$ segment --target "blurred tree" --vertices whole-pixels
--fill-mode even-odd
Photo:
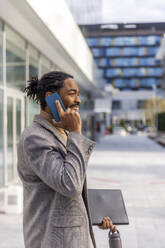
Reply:
[[[147,124],[152,126],[155,127],[155,122],[156,124],[155,118],[155,114],[156,114],[162,113],[165,112],[165,99],[157,99],[156,98],[155,103],[154,103],[154,99],[148,99],[145,104],[145,117]],[[156,104],[156,113],[155,112],[154,104],[155,104]]]

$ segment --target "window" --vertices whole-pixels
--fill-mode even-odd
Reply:
[[[148,76],[161,76],[162,74],[162,68],[148,68]]]
[[[145,109],[145,105],[146,101],[144,100],[138,100],[137,103],[137,109]]]
[[[113,100],[112,103],[112,109],[115,110],[120,110],[121,108],[121,101],[119,100]]]
[[[123,49],[123,55],[128,56],[133,56],[136,55],[134,56],[138,55],[138,48],[134,47],[136,48],[126,47],[124,48]]]
[[[123,55],[126,56],[141,56],[145,55],[145,48],[143,47],[127,47],[123,48]]]
[[[108,37],[105,37],[101,38],[101,45],[104,46],[111,46],[112,44],[112,38]]]
[[[131,45],[136,45],[137,43],[137,39],[138,38],[129,36],[127,37],[115,37],[114,40],[114,45],[120,46]]]
[[[86,38],[87,43],[89,47],[98,46],[98,38]]]
[[[31,78],[33,76],[38,76],[38,65],[39,55],[37,50],[33,47],[29,45],[29,78]]]
[[[2,72],[3,74],[3,70],[2,61],[3,63],[2,58],[2,43],[3,39],[2,34],[2,24],[0,20],[0,85],[3,84],[3,77]]]
[[[137,72],[137,76],[146,76],[147,72],[146,74],[146,68],[138,68]]]
[[[156,84],[156,79],[154,78],[148,78],[144,79],[141,79],[140,82],[140,86],[143,87],[152,87],[152,85]]]
[[[104,58],[102,59],[100,59],[100,64],[99,65],[103,67],[105,67],[109,65],[108,60],[109,59]]]
[[[127,69],[123,69],[123,75],[127,77],[134,76],[145,76],[146,75],[146,71],[145,68],[125,68]]]
[[[140,56],[144,56],[146,54],[145,51],[145,47],[139,47],[138,50],[138,55]]]
[[[46,73],[50,71],[51,64],[49,60],[45,57],[42,55],[41,58],[41,75],[39,76],[41,76]]]
[[[93,48],[92,50],[94,57],[99,57],[104,55],[104,50],[101,48]]]
[[[140,45],[159,45],[160,43],[160,36],[140,36],[139,39]]]
[[[145,66],[150,66],[155,65],[155,59],[153,58],[139,58],[139,61],[140,65]]]
[[[105,52],[106,54],[106,56],[120,56],[120,48],[106,48]]]
[[[137,64],[137,58],[115,58],[114,61],[114,65],[117,66],[125,66],[123,67],[128,66],[136,66]]]
[[[29,78],[33,77],[34,76],[38,76],[39,78],[38,71],[39,73],[38,67],[39,55],[38,51],[32,46],[30,44],[28,48],[29,50]],[[33,100],[27,99],[26,98],[26,103],[28,106],[28,112],[26,114],[26,125],[30,125],[32,123],[34,116],[34,115],[39,113],[39,104],[35,103]]]
[[[121,88],[125,86],[124,80],[120,78],[118,78],[114,80],[114,86],[118,88]]]
[[[25,42],[20,36],[7,26],[5,26],[6,34],[6,78],[7,86],[9,87],[18,89],[23,90],[25,86],[26,82],[25,81],[25,68],[26,70],[25,61],[26,57],[25,48]]]
[[[136,75],[136,69],[134,68],[130,69],[130,68],[126,69],[123,69],[123,75],[127,77],[134,76]]]
[[[4,168],[4,164],[3,149],[3,107],[4,109],[3,102],[3,92],[0,88],[0,138],[1,136],[0,141],[0,186],[3,185],[4,181],[3,183]]]
[[[133,88],[137,88],[137,79],[135,78],[131,78],[130,80],[129,78],[128,85],[129,87]]]
[[[157,52],[158,48],[159,47],[148,47],[148,55],[150,55],[155,56]]]
[[[115,69],[106,69],[106,77],[113,77],[120,76],[121,72],[121,70],[117,68],[113,68]]]

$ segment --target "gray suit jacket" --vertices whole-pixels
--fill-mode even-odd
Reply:
[[[90,243],[90,236],[94,247],[96,246],[92,229],[90,214],[88,206],[87,188],[86,181],[86,171],[89,158],[95,143],[92,141],[75,132],[69,132],[67,141],[65,141],[58,131],[43,117],[36,115],[34,121],[31,126],[25,129],[21,137],[18,147],[18,172],[23,184],[24,196],[23,224],[25,248],[91,248]]]

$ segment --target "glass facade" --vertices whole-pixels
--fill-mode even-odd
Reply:
[[[137,37],[133,37],[127,36],[129,37],[115,37],[113,40],[113,44],[116,46],[123,46],[132,45],[130,46],[134,45],[137,45]]]
[[[134,58],[116,58],[112,61],[114,61],[114,66],[119,66],[126,67],[130,66],[128,67],[137,66],[138,65],[138,61],[136,57]]]
[[[87,37],[88,44],[90,40],[90,46],[93,52],[94,57],[97,61],[98,66],[107,83],[113,84],[116,87],[122,89],[138,89],[145,88],[152,89],[152,85],[155,84],[160,88],[160,79],[162,76],[162,71],[161,66],[159,61],[156,61],[155,56],[159,48],[161,39],[161,35],[142,35],[132,36],[134,35],[126,36],[110,36],[96,37],[96,32],[94,37]]]
[[[38,76],[38,72],[39,60],[39,53],[34,47],[30,46],[29,47],[29,78],[31,78],[33,76]]]
[[[3,181],[4,167],[4,158],[3,153],[4,155],[3,149],[4,151],[3,146],[3,132],[4,134],[3,129],[3,92],[0,88],[0,138],[1,136],[0,141],[0,186],[3,185],[4,179]]]
[[[22,116],[21,109],[21,100],[17,99],[16,102],[16,143],[18,143],[21,133],[21,116],[22,118],[21,114]]]
[[[13,149],[13,99],[12,97],[8,97],[7,100],[7,155],[8,153],[7,160],[7,175],[8,181],[14,180],[13,179],[14,175],[13,160],[14,162]]]
[[[46,73],[50,71],[51,67],[51,63],[50,62],[45,56],[41,56],[41,76]]]
[[[111,46],[112,44],[113,39],[109,37],[102,37],[100,40],[100,45],[103,46]]]
[[[104,56],[104,49],[97,48],[93,48],[92,51],[95,57],[100,57]]]
[[[25,121],[25,126],[29,125],[33,120],[34,115],[39,113],[40,106],[32,101],[24,98],[23,90],[24,89],[29,78],[33,76],[37,76],[39,77],[43,74],[49,71],[53,68],[58,69],[56,65],[42,54],[42,52],[38,50],[30,44],[16,32],[10,27],[4,23],[3,26],[0,20],[0,138],[0,187],[11,182],[15,179],[16,173],[16,156],[17,144],[19,140],[21,133],[24,128],[24,123]],[[6,68],[3,70],[2,61],[3,63],[2,56],[3,54],[5,56],[4,61],[6,61]],[[4,142],[4,134],[6,130],[7,136],[5,138],[6,142]],[[5,99],[4,97],[4,89],[8,89],[6,90]],[[3,46],[3,40],[7,44]],[[6,102],[6,109],[4,106],[4,102]],[[3,78],[3,71],[6,73]],[[7,175],[3,176],[6,170]],[[6,78],[6,83],[5,85],[4,78]],[[6,121],[7,118],[7,124],[5,127]],[[3,32],[4,36],[5,39],[3,39]],[[4,115],[6,118],[5,120]]]
[[[105,53],[106,56],[120,56],[120,48],[106,48]]]
[[[98,38],[87,38],[87,42],[89,47],[99,46],[97,45],[99,45]]]
[[[7,26],[5,27],[6,35],[6,79],[7,87],[15,88],[16,89],[23,90],[25,86],[25,76],[26,78],[25,71],[26,65],[25,60],[26,56],[25,47],[25,42],[20,36]]]
[[[2,47],[2,42],[3,38],[2,33],[3,35],[2,30],[2,23],[0,20],[0,85],[2,85],[3,81],[3,77],[2,72],[3,74],[2,60],[2,50],[3,52]]]

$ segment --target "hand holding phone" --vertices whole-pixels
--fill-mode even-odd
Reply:
[[[64,112],[66,110],[63,103],[61,98],[58,93],[57,94],[56,92],[46,97],[46,99],[45,99],[49,108],[50,109],[53,116],[56,122],[60,122],[60,118],[56,103],[57,99],[59,101]]]
[[[71,132],[74,131],[80,133],[81,133],[82,124],[81,121],[80,114],[70,108],[65,109],[64,105],[62,101],[62,100],[58,94],[59,93],[54,93],[46,97],[46,100],[47,104],[51,111],[54,118],[52,121],[52,123],[55,127],[59,127],[67,130]]]

